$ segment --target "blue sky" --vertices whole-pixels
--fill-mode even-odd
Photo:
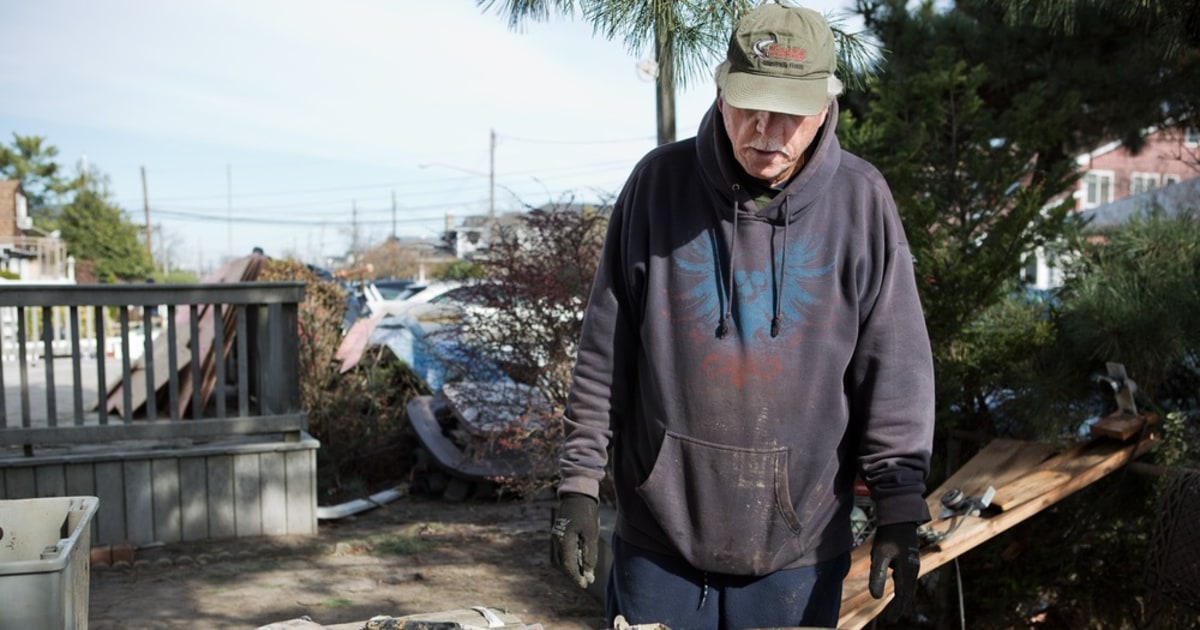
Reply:
[[[435,237],[445,226],[446,215],[486,214],[489,202],[490,138],[494,130],[495,205],[498,213],[568,197],[591,201],[616,193],[632,165],[655,144],[654,85],[638,76],[637,62],[650,51],[628,52],[622,42],[607,42],[582,21],[557,18],[512,32],[501,17],[478,9],[472,0],[172,0],[0,0],[0,130],[7,145],[14,134],[40,136],[59,149],[59,161],[73,170],[81,161],[109,176],[113,199],[141,224],[147,198],[157,251],[164,245],[173,266],[209,269],[226,256],[247,254],[256,244],[275,256],[290,255],[320,265],[326,257],[344,254],[357,234],[359,244],[378,243],[395,231],[398,235]],[[716,91],[703,77],[679,94],[677,129],[680,138],[692,135]],[[822,12],[840,11],[850,0],[820,0],[803,3]]]

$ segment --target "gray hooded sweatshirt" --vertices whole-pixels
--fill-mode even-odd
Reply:
[[[929,520],[923,495],[931,448],[934,406],[931,352],[914,278],[913,260],[889,188],[875,167],[842,150],[835,134],[837,107],[834,103],[802,169],[770,203],[758,208],[741,184],[745,175],[736,162],[719,111],[711,108],[696,137],[653,149],[635,168],[617,199],[586,314],[568,403],[560,492],[597,496],[608,463],[615,484],[618,534],[628,544],[681,557],[700,570],[739,575],[760,575],[830,559],[852,548],[849,520],[856,474],[862,476],[874,499],[879,524]]]

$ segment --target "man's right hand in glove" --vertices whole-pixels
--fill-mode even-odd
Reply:
[[[569,493],[561,497],[551,531],[552,541],[559,565],[580,587],[585,588],[596,578],[594,572],[597,561],[599,534],[599,517],[598,500],[582,494]]]

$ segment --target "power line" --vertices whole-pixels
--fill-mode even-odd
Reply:
[[[461,186],[453,189],[441,188],[413,191],[396,196],[403,209],[430,209],[487,203],[488,198],[445,201],[452,194],[465,192]],[[517,196],[518,188],[527,190],[536,185],[565,178],[613,172],[618,167],[623,177],[629,166],[625,160],[586,166],[566,167],[546,176],[508,184],[501,182],[496,185]],[[299,208],[306,208],[313,214],[344,208],[349,199],[332,199],[280,202],[267,205],[252,205],[236,204],[239,212],[256,212],[279,211],[294,217]],[[159,208],[181,212],[202,212],[209,210],[218,211],[215,206],[210,208],[199,205],[169,203],[188,199],[180,198],[162,198],[157,200],[153,209]],[[365,199],[355,198],[367,202],[391,203],[390,191],[388,196],[373,197]],[[413,205],[412,199],[433,197],[441,200]],[[233,195],[232,200],[236,201],[255,195]],[[482,179],[477,177],[463,177],[452,181]],[[481,181],[478,185],[470,188],[484,188],[487,183]],[[227,206],[230,202],[229,198],[223,196]]]
[[[460,175],[452,178],[425,178],[415,181],[316,188],[305,188],[288,190],[245,193],[233,195],[234,201],[257,198],[359,191],[374,189],[410,189],[416,186],[419,191],[408,196],[444,194],[446,189],[440,186],[433,188],[427,187],[431,183],[449,181],[455,182],[481,180],[479,185],[483,185],[482,177],[473,175]],[[501,172],[496,173],[497,178],[509,179],[540,174],[542,180],[557,178],[566,174],[584,175],[617,167],[628,168],[632,166],[632,161],[625,159],[546,168]],[[169,202],[217,200],[227,201],[228,191],[224,193],[176,197],[161,197],[157,200]],[[422,185],[426,188],[421,192]]]
[[[633,138],[594,140],[574,140],[552,139],[542,139],[528,138],[506,135],[499,135],[502,139],[533,144],[562,145],[578,145],[582,146],[591,145],[616,144],[625,144],[637,142],[655,142],[655,138],[651,136]]]
[[[228,218],[216,215],[155,209],[155,213],[163,217],[188,222],[224,223],[228,220],[241,225],[264,225],[298,227],[321,227],[344,224],[349,225],[352,221],[346,221],[339,217],[334,217],[318,220],[277,218],[248,216]],[[424,223],[432,221],[442,221],[444,216],[397,218],[395,223],[410,224]],[[386,226],[392,224],[392,218],[386,218],[365,220],[361,218],[356,219],[359,225],[373,225]]]

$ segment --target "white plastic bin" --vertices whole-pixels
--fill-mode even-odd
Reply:
[[[98,508],[99,498],[86,496],[7,500],[0,500],[0,624],[0,630],[57,629],[86,629],[88,620],[91,522]]]

